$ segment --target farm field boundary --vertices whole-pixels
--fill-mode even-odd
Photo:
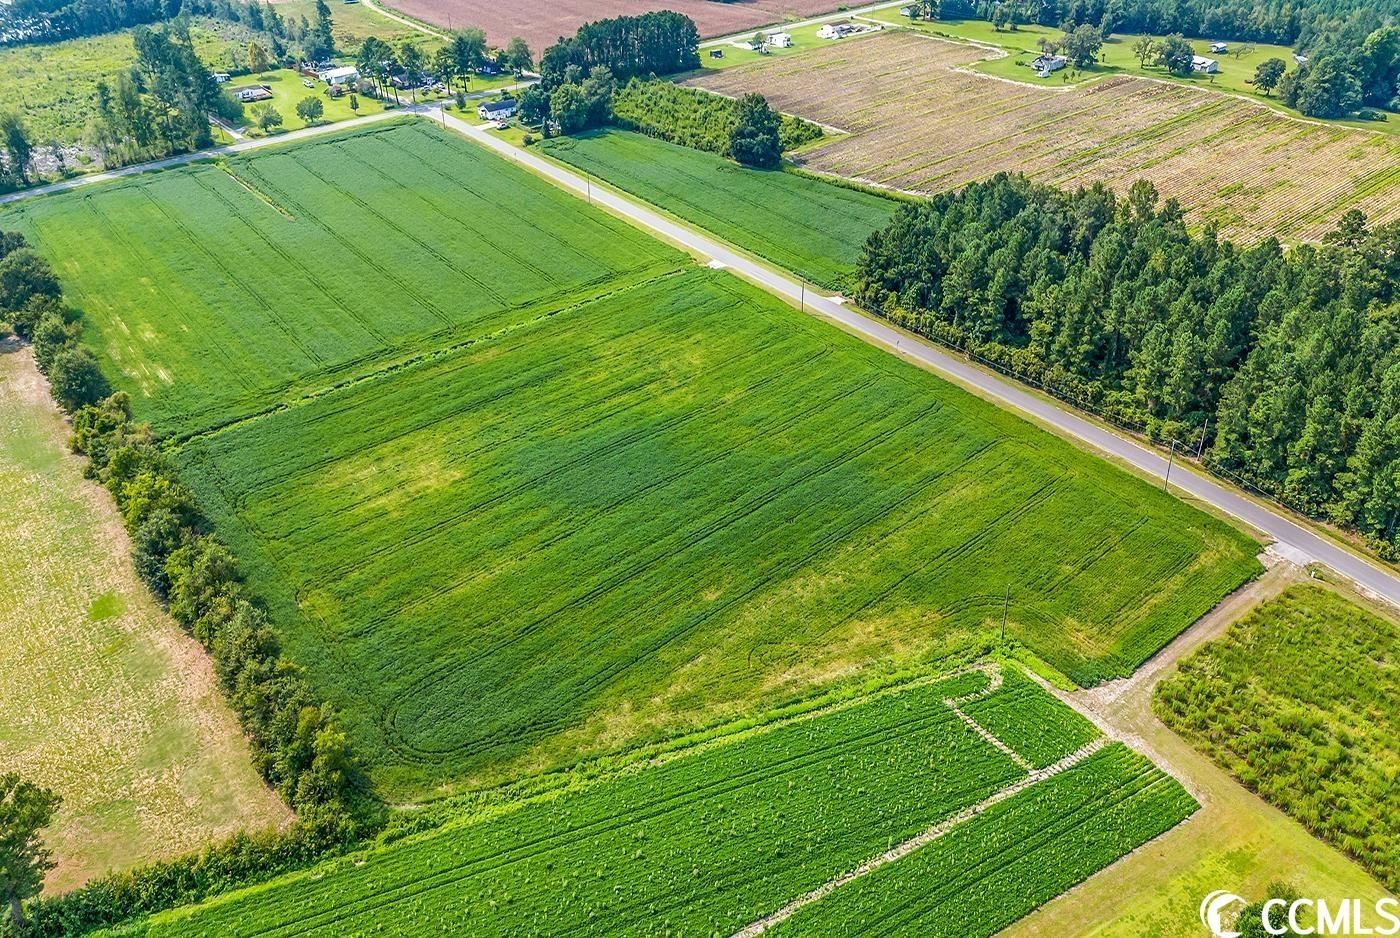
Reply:
[[[867,236],[887,224],[901,202],[874,193],[838,186],[802,173],[745,169],[722,157],[626,131],[610,130],[587,135],[547,141],[541,149],[546,155],[599,178],[776,265],[824,287],[841,290],[845,276],[853,270]]]
[[[856,677],[871,658],[895,667],[961,652],[999,621],[1007,582],[1018,584],[1007,633],[1056,667],[1086,683],[1126,672],[1256,571],[1255,545],[1242,535],[1055,439],[774,300],[724,273],[694,268],[681,275],[648,281],[461,348],[184,442],[173,457],[284,631],[285,646],[337,705],[389,798],[413,798],[466,776],[511,777],[712,723]],[[1035,550],[1036,531],[1060,542],[1057,557]]]
[[[839,123],[853,134],[800,152],[794,160],[809,168],[911,192],[938,193],[1003,171],[1022,172],[1040,182],[1071,187],[1103,182],[1122,190],[1141,177],[1151,181],[1163,196],[1177,198],[1199,224],[1213,223],[1231,240],[1247,242],[1270,236],[1298,240],[1319,240],[1349,208],[1362,208],[1375,225],[1400,216],[1400,142],[1388,136],[1289,118],[1259,103],[1160,80],[1117,76],[1066,90],[1008,82],[967,70],[989,54],[985,49],[904,30],[888,31],[794,56],[710,71],[685,79],[684,83],[733,96],[755,91],[765,94],[776,108],[821,123]]]
[[[544,927],[608,934],[659,922],[681,932],[735,933],[806,892],[828,884],[942,825],[945,835],[911,846],[867,875],[832,888],[813,911],[830,902],[876,904],[894,914],[882,873],[917,863],[920,888],[932,893],[972,886],[1000,891],[1019,883],[1002,916],[1011,922],[1072,883],[1186,818],[1197,806],[1179,785],[1121,744],[1105,742],[1088,723],[1011,668],[986,664],[945,678],[922,682],[754,730],[544,798],[532,799],[491,818],[465,821],[194,907],[158,916],[148,923],[149,934],[357,934],[374,927],[449,932],[467,922],[504,934]],[[1026,770],[1000,748],[957,716],[948,701],[993,703],[1010,693],[1048,718],[1046,728],[1065,748],[1045,770]],[[943,838],[986,838],[1000,831],[1027,844],[1008,864],[983,864],[969,851],[949,865]],[[1091,845],[1085,862],[1052,869],[1045,861],[1071,841]],[[966,917],[951,924],[948,934],[987,935],[999,926]]]
[[[582,207],[554,188],[421,120],[366,128],[175,170],[138,175],[107,185],[0,207],[0,220],[44,247],[94,331],[103,371],[132,394],[134,410],[163,436],[178,438],[224,425],[422,352],[476,337],[681,266],[686,258],[612,216]]]

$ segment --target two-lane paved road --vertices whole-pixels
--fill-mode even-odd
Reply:
[[[562,187],[672,241],[727,266],[735,272],[874,343],[879,344],[1037,420],[1161,479],[1167,471],[1167,458],[1156,451],[1128,439],[1010,381],[979,368],[885,322],[845,306],[691,228],[678,224],[639,202],[593,184],[584,176],[515,146],[477,126],[435,110],[435,119],[508,159],[525,166]],[[1279,543],[1285,556],[1297,563],[1318,562],[1347,577],[1366,590],[1400,607],[1400,576],[1349,551],[1289,519],[1283,513],[1245,497],[1178,461],[1172,471],[1171,485],[1243,521]]]

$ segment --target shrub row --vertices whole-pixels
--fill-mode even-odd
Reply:
[[[703,90],[684,87],[660,80],[634,79],[615,91],[612,101],[613,121],[621,127],[684,146],[728,156],[732,132],[738,120],[738,101]],[[783,151],[791,149],[821,137],[824,133],[818,125],[789,115],[780,115],[779,133]]]
[[[48,377],[56,400],[72,415],[72,449],[88,458],[85,473],[111,491],[132,540],[135,571],[174,618],[210,651],[221,686],[249,736],[255,764],[263,776],[298,813],[299,820],[286,831],[240,836],[193,855],[98,879],[66,896],[38,900],[33,909],[34,934],[75,934],[200,898],[254,878],[265,878],[356,840],[368,818],[368,799],[357,795],[357,773],[332,707],[315,699],[298,667],[281,657],[277,637],[241,578],[231,553],[211,532],[188,487],[182,483],[147,425],[134,420],[127,394],[112,392],[92,353],[78,345],[82,325],[76,312],[64,304],[60,284],[47,263],[17,234],[0,232],[0,317],[17,336],[31,341],[36,363]]]

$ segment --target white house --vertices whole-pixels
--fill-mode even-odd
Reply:
[[[360,79],[357,68],[353,66],[344,66],[331,68],[318,73],[318,77],[330,86],[345,84],[352,84]]]
[[[503,99],[498,101],[484,102],[478,107],[478,114],[481,119],[496,121],[510,119],[517,111],[517,101],[513,99]]]
[[[1030,67],[1042,77],[1048,77],[1050,73],[1063,69],[1067,66],[1067,57],[1063,55],[1052,55],[1047,53],[1039,55],[1029,63]]]
[[[786,32],[776,32],[765,36],[765,44],[773,48],[785,49],[792,47],[792,37]]]
[[[1226,42],[1220,41],[1210,43],[1209,50],[1212,54],[1225,54],[1228,50],[1228,46]]]
[[[1217,60],[1196,55],[1192,59],[1192,70],[1199,73],[1208,74],[1214,74],[1219,72],[1219,66]]]
[[[831,40],[843,38],[856,30],[855,25],[848,23],[828,23],[820,27],[817,34],[818,38]]]
[[[217,83],[222,84],[229,82],[231,77],[229,72],[215,72],[211,75]]]

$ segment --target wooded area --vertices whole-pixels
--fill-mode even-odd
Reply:
[[[957,344],[1088,407],[1201,451],[1208,465],[1233,472],[1305,513],[1360,530],[1388,557],[1400,552],[1400,310],[1395,288],[1400,270],[1400,223],[1369,229],[1361,212],[1351,212],[1323,246],[1302,245],[1286,252],[1274,238],[1247,249],[1219,240],[1212,229],[1192,234],[1174,199],[1160,204],[1150,183],[1138,182],[1124,199],[1100,185],[1070,193],[1004,174],[902,209],[888,228],[871,236],[860,261],[855,299],[916,331]]]

